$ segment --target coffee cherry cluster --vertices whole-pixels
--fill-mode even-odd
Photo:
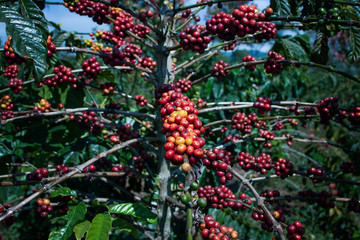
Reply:
[[[283,67],[282,63],[275,61],[284,60],[286,59],[279,54],[273,51],[269,51],[268,53],[268,57],[265,63],[264,62],[264,67],[266,71],[266,73],[271,74],[280,74]]]
[[[344,172],[349,173],[354,173],[355,171],[355,166],[354,162],[350,161],[345,161],[347,162],[343,162],[340,167],[340,170],[341,168]]]
[[[94,36],[93,33],[90,33],[94,41],[94,38],[96,37],[97,40],[99,41],[108,42],[114,45],[116,45],[121,39],[120,37],[116,35],[112,32],[104,30],[103,31],[99,30],[98,29],[96,33],[95,33],[95,37]]]
[[[206,107],[207,106],[207,102],[200,98],[200,99],[197,100],[196,105],[198,108]]]
[[[71,171],[70,170],[66,165],[67,164],[63,163],[60,165],[56,165],[56,174],[61,176],[62,175],[67,173]]]
[[[212,16],[212,18],[206,21],[206,29],[210,34],[214,35],[218,35],[219,38],[226,41],[230,41],[235,39],[235,37],[237,30],[236,26],[234,26],[234,18],[231,14],[227,14],[223,12],[221,12]]]
[[[232,173],[228,172],[227,171],[228,165],[232,166],[232,161],[235,157],[231,155],[231,153],[223,149],[219,149],[215,148],[214,149],[207,151],[206,156],[208,157],[203,160],[203,165],[207,167],[207,169],[216,171],[216,175],[221,179],[219,180],[221,184],[226,184],[227,181],[232,179],[233,177]],[[221,162],[218,161],[223,161]]]
[[[28,181],[37,180],[35,181],[40,181],[43,179],[41,178],[46,178],[48,177],[48,173],[49,173],[48,169],[44,168],[39,168],[34,171],[34,172],[27,175],[26,174],[26,178]]]
[[[257,25],[258,25],[257,21],[254,19],[258,17],[257,11],[258,13],[257,7],[254,5],[249,6],[245,4],[246,5],[240,5],[239,8],[235,9],[232,14],[235,19],[233,23],[233,25],[236,29],[236,33],[239,37],[243,37],[247,34],[253,34],[257,31],[258,27]]]
[[[260,43],[264,40],[269,41],[267,40],[273,39],[275,38],[277,33],[276,24],[271,22],[257,22],[257,31],[255,35],[253,37]]]
[[[183,12],[182,13],[181,17],[183,18],[187,18],[192,14],[191,9],[187,9]]]
[[[224,138],[222,143],[224,144],[230,142],[235,142],[241,138],[242,137],[238,134],[232,135],[230,134],[228,135]],[[228,147],[232,147],[235,148],[235,145],[231,145]]]
[[[320,115],[320,122],[324,124],[329,124],[330,120],[338,113],[338,104],[339,98],[337,97],[329,97],[322,100],[321,100],[317,106],[317,109]]]
[[[287,138],[286,142],[288,146],[291,146],[292,145],[294,140],[294,136],[289,134],[285,134],[280,137],[286,137]]]
[[[140,137],[140,135],[139,130],[135,129],[131,130],[132,126],[130,124],[126,124],[124,125],[120,125],[118,128],[116,133],[117,135],[110,137],[110,140],[115,143],[121,141],[121,142],[136,138]],[[134,143],[129,146],[132,146],[133,148],[137,148],[139,147],[139,143]],[[112,139],[113,137],[113,141]]]
[[[111,16],[111,12],[110,8],[106,4],[98,2],[94,2],[89,0],[77,0],[79,1],[66,0],[65,3],[65,7],[69,8],[70,12],[75,12],[80,15],[83,16],[87,16],[91,18],[92,18],[92,20],[100,25],[104,23],[108,23],[107,24],[111,22],[106,16]]]
[[[348,119],[352,125],[359,125],[360,123],[360,106],[355,107],[351,108],[348,111]]]
[[[191,50],[195,52],[197,52],[201,54],[205,52],[205,50],[208,46],[209,42],[210,43],[211,39],[209,36],[205,35],[202,34],[205,33],[205,26],[203,25],[194,25],[184,29],[179,35],[180,40],[180,44],[185,51]]]
[[[107,65],[114,66],[126,66],[126,62],[133,63],[131,64],[136,64],[137,60],[137,56],[139,56],[143,53],[140,47],[134,44],[130,43],[131,44],[124,42],[126,41],[122,41],[117,44],[114,49],[109,51],[104,49],[103,49],[106,54],[107,52],[107,56],[102,56],[105,64]],[[131,75],[132,71],[130,70],[120,70],[124,73],[130,73]],[[122,51],[119,50],[122,49]]]
[[[323,208],[333,208],[335,207],[335,203],[329,198],[333,197],[331,193],[326,191],[322,191],[318,193],[314,192],[310,189],[305,191],[301,191],[297,194],[300,196],[305,198],[301,200],[310,204],[318,203],[319,206]]]
[[[296,117],[297,116],[301,114],[301,110],[300,110],[298,105],[294,106],[288,108],[289,112],[294,113],[295,113]]]
[[[220,223],[216,221],[214,221],[214,218],[211,215],[205,216],[204,221],[206,221],[200,224],[201,234],[203,238],[203,239],[216,240],[240,240],[236,237],[238,237],[238,232],[236,231],[231,227],[227,227],[224,225],[220,225]]]
[[[275,171],[276,172],[274,173],[282,179],[284,179],[288,176],[292,176],[293,175],[293,171],[294,167],[293,163],[288,160],[290,159],[284,158],[278,158],[278,161],[274,163],[274,165],[273,167]]]
[[[20,64],[26,61],[26,58],[23,58],[17,55],[12,47],[10,46],[11,36],[9,36],[7,41],[5,41],[4,48],[4,56],[6,60],[7,60],[9,64]]]
[[[150,10],[146,10],[148,11],[141,10],[139,13],[140,19],[146,20],[144,19],[149,18],[153,17],[153,12]]]
[[[225,70],[225,68],[229,66],[229,64],[224,62],[223,60],[219,60],[218,63],[215,63],[211,71],[211,75],[219,80],[223,80],[223,78],[229,74],[229,70]]]
[[[113,94],[113,93],[115,89],[115,84],[113,83],[108,82],[104,84],[99,85],[101,86],[99,87],[103,90],[104,94],[109,95]]]
[[[61,214],[67,213],[67,212],[69,209],[68,204],[69,202],[74,200],[75,202],[75,200],[74,196],[70,195],[66,196],[60,196],[58,201],[60,201],[58,202],[62,204],[59,205],[59,209],[57,211]]]
[[[241,168],[245,171],[253,170],[260,173],[265,174],[271,169],[272,163],[272,159],[269,155],[265,153],[261,153],[260,156],[256,157],[253,156],[248,153],[242,152],[240,152],[238,156],[237,155],[236,160]]]
[[[120,163],[121,164],[116,165],[112,167],[112,172],[118,172],[124,170],[124,165]]]
[[[181,89],[176,87],[173,83],[169,85],[163,85],[158,88],[155,93],[156,103],[162,106],[160,112],[162,117],[163,127],[161,131],[167,138],[167,143],[163,146],[166,151],[165,158],[170,161],[175,165],[179,165],[182,164],[182,170],[187,171],[191,170],[190,164],[194,164],[204,156],[204,152],[201,148],[205,145],[205,140],[199,136],[206,131],[205,130],[197,115],[199,111],[194,106],[196,105],[186,96],[181,93]]]
[[[145,98],[145,96],[141,95],[137,95],[135,96],[136,104],[141,106],[141,107],[145,106],[148,102]]]
[[[266,122],[259,121],[257,118],[257,115],[254,113],[251,114],[246,116],[246,114],[245,113],[237,112],[232,118],[232,129],[235,129],[245,134],[249,133],[251,132],[253,127],[259,128],[260,129],[265,127],[266,126]]]
[[[52,72],[56,75],[55,76],[45,79],[42,80],[42,83],[50,87],[55,87],[58,85],[66,82],[70,84],[73,88],[77,88],[79,85],[78,80],[74,75],[72,72],[72,70],[69,66],[69,68],[62,65],[58,65],[60,66],[54,68]]]
[[[284,128],[284,124],[281,122],[277,124],[276,124],[273,129],[274,130],[278,131],[279,130],[283,129]]]
[[[360,213],[360,204],[358,199],[356,198],[352,198],[348,203],[347,209],[350,211],[352,211],[356,213]]]
[[[191,81],[186,79],[187,78],[183,78],[179,80],[174,84],[179,88],[181,88],[183,93],[185,93],[191,89],[192,88]]]
[[[45,99],[41,99],[39,103],[33,107],[33,110],[37,113],[45,113],[50,112],[51,108],[51,106],[49,102]]]
[[[141,157],[143,156],[133,156],[132,159],[134,163],[134,168],[141,172],[144,168],[144,164],[145,160]]]
[[[256,58],[251,56],[252,55],[248,55],[248,56],[243,57],[242,61],[245,62],[253,62],[258,60]],[[247,69],[251,71],[254,71],[256,69],[256,65],[245,65],[245,69]]]
[[[280,200],[274,199],[272,198],[274,197],[278,197],[280,196],[280,192],[277,190],[264,190],[264,191],[260,193],[260,196],[265,198],[265,201],[271,204],[276,203],[280,202],[278,201]]]
[[[208,186],[200,187],[198,190],[198,194],[199,198],[204,198],[206,199],[209,206],[213,208],[222,209],[228,207],[232,208],[233,210],[237,210],[241,208],[242,206],[240,202],[229,200],[230,199],[236,200],[236,197],[231,190],[224,185],[220,185],[220,187],[214,187],[214,188],[210,185],[206,185]]]
[[[305,115],[315,115],[316,113],[316,109],[313,107],[305,107],[304,111]]]
[[[150,34],[151,31],[150,28],[142,24],[135,24],[137,25],[133,25],[135,26],[129,30],[141,38],[145,38],[146,36],[146,35]]]
[[[144,68],[147,68],[151,70],[155,70],[157,65],[156,61],[152,60],[154,59],[150,57],[143,57],[137,61],[139,61],[139,63],[137,64]]]
[[[46,43],[48,48],[47,55],[50,59],[56,52],[56,47],[54,43],[52,41],[52,36],[49,35],[47,39],[47,42]]]
[[[121,103],[116,103],[113,101],[109,102],[111,103],[105,105],[106,110],[107,109],[120,110],[122,107]],[[107,114],[104,113],[103,115],[104,117],[106,116],[107,118]]]
[[[320,177],[325,176],[325,173],[323,168],[321,167],[311,167],[307,169],[307,173],[309,176],[313,176],[317,177],[316,176]],[[313,183],[317,183],[322,181],[322,180],[314,178],[312,179]]]
[[[134,27],[135,25],[133,21],[134,19],[129,13],[122,11],[118,13],[118,15],[113,23],[113,26],[114,34],[122,38],[124,38],[129,35],[125,32],[127,31],[131,31]]]
[[[301,240],[303,235],[305,234],[305,229],[299,221],[295,221],[294,223],[287,226],[287,231],[288,231],[287,235],[286,235],[289,240]]]
[[[88,166],[89,167],[84,168],[82,172],[84,173],[88,172],[92,172],[99,171],[102,169],[104,169],[105,170],[113,167],[111,161],[105,157],[104,157],[93,163]]]
[[[15,77],[14,78],[10,78],[9,81],[8,87],[16,94],[20,93],[21,90],[23,90],[23,80],[21,79],[19,79]]]
[[[18,65],[14,64],[12,65],[10,65],[5,68],[4,76],[8,78],[9,79],[17,77],[17,75],[19,71]]]
[[[104,127],[104,124],[100,122],[99,118],[96,116],[96,112],[92,111],[84,111],[81,116],[78,117],[77,121],[81,128],[89,130],[92,134],[97,135],[99,134]]]
[[[4,120],[15,117],[12,110],[14,108],[14,104],[13,104],[12,100],[8,94],[0,99],[0,111],[1,119]]]
[[[262,221],[261,228],[269,232],[273,232],[273,225],[271,220],[267,218],[265,214],[256,212],[253,212],[252,217],[254,220],[258,221],[258,220]],[[272,211],[272,216],[279,222],[284,222],[286,221],[286,217],[283,214],[283,210],[281,207],[277,207],[275,211],[273,213]],[[263,212],[262,209],[261,212]]]
[[[253,107],[259,109],[260,114],[261,113],[266,113],[264,112],[272,110],[271,103],[272,105],[272,101],[269,98],[265,96],[266,97],[258,97],[254,104],[253,103]]]
[[[51,206],[50,205],[50,200],[46,198],[38,198],[36,202],[36,203],[38,206],[36,212],[42,217],[47,217],[49,213],[51,213],[53,211],[53,207]]]
[[[82,64],[83,73],[87,78],[92,79],[96,79],[99,74],[101,74],[101,71],[100,64],[95,56],[93,56],[89,59],[86,59]]]
[[[265,138],[265,142],[266,141],[263,146],[263,147],[267,148],[271,148],[272,146],[272,144],[268,141],[274,140],[275,135],[274,134],[273,132],[266,130],[260,130],[259,135],[261,138]]]

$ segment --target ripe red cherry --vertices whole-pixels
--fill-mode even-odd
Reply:
[[[175,145],[174,144],[173,142],[168,142],[164,145],[164,149],[167,151],[170,150],[173,150]]]
[[[169,150],[167,151],[166,151],[164,155],[165,159],[170,160],[172,160],[174,156],[175,152],[174,150]]]
[[[110,141],[113,141],[111,142],[117,143],[119,141],[119,137],[117,136],[112,136],[110,137]]]
[[[183,155],[178,154],[174,154],[172,161],[173,164],[176,165],[180,165],[183,161]]]

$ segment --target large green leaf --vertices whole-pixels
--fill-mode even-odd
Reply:
[[[12,36],[11,45],[14,50],[18,54],[22,57],[26,57],[33,60],[34,71],[34,75],[37,80],[40,80],[45,74],[47,66],[46,60],[47,56],[46,38],[44,37],[47,33],[43,32],[41,28],[37,27],[33,20],[22,15],[16,10],[6,6],[4,3],[0,7],[0,21],[6,22],[6,30],[8,35]],[[35,8],[33,8],[31,3],[27,3],[26,6],[31,7],[30,9],[26,8],[28,10],[27,14],[31,13],[30,17],[36,15],[38,11],[32,12]]]
[[[309,61],[309,58],[306,52],[303,48],[298,42],[290,40],[291,39],[278,39],[275,43],[273,47],[273,50],[281,54],[285,59],[292,60]]]
[[[111,225],[112,223],[110,214],[99,214],[97,215],[96,215],[92,222],[90,227],[86,236],[86,240],[108,240],[109,238],[109,233],[111,229]]]
[[[111,213],[121,214],[128,215],[138,218],[145,219],[150,223],[153,223],[157,221],[156,215],[153,213],[147,208],[143,207],[140,205],[136,203],[125,203],[121,204],[118,204],[111,207],[109,211]]]
[[[270,7],[272,7],[275,13],[277,13],[279,15],[290,15],[291,13],[291,7],[288,1],[289,0],[271,0],[270,3]]]
[[[360,55],[360,28],[357,28],[353,27],[349,29],[350,50],[347,57],[349,61],[353,62],[359,59]]]
[[[326,64],[329,58],[328,53],[329,49],[328,42],[328,36],[323,32],[318,32],[316,36],[316,40],[315,40],[312,52],[311,60],[314,62],[322,64]]]
[[[112,227],[120,231],[127,232],[134,236],[134,237],[138,238],[139,229],[138,231],[138,229],[134,227],[134,225],[124,219],[111,219],[113,220],[112,225]]]
[[[50,196],[52,197],[63,196],[72,196],[76,197],[77,195],[76,191],[69,189],[71,188],[65,187],[61,187],[63,188],[58,189],[53,192],[52,192]]]
[[[87,211],[86,205],[84,202],[80,202],[80,203],[74,206],[70,206],[66,216],[64,217],[67,221],[66,225],[62,228],[60,230],[54,231],[50,233],[49,240],[65,240],[70,238],[73,233],[73,229],[76,224],[84,219],[85,215]]]
[[[81,240],[87,232],[89,230],[91,223],[87,220],[85,221],[80,223],[75,226],[73,230],[75,234],[75,236],[77,240]]]
[[[35,3],[31,0],[20,0],[20,4],[21,12],[23,16],[29,19],[31,19],[34,24],[40,31],[43,35],[43,38],[47,38],[48,34],[48,28],[47,21],[45,18],[44,14]]]

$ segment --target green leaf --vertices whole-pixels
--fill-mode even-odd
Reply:
[[[109,233],[111,229],[111,223],[112,223],[110,214],[99,214],[97,215],[96,215],[92,222],[90,227],[86,236],[86,240],[108,240],[109,238]]]
[[[357,28],[353,27],[349,29],[349,30],[350,50],[347,56],[347,57],[350,62],[354,62],[359,59],[360,55],[360,28]]]
[[[86,205],[84,202],[80,202],[80,203],[74,206],[70,206],[66,216],[64,217],[67,221],[65,226],[59,230],[51,232],[49,238],[49,240],[65,240],[70,238],[73,233],[73,229],[76,224],[80,221],[83,220],[87,211]]]
[[[69,189],[71,188],[65,187],[63,187],[61,188],[57,190],[56,190],[50,194],[51,197],[64,196],[71,196],[71,195],[75,197],[77,196],[77,195],[76,191]]]
[[[143,207],[140,205],[136,203],[124,203],[122,204],[118,204],[111,207],[109,211],[111,213],[129,215],[136,218],[146,219],[149,223],[155,223],[157,220],[156,215],[149,210],[148,208]]]
[[[316,36],[316,40],[315,40],[312,52],[311,61],[322,64],[326,64],[329,58],[328,53],[329,49],[328,42],[328,38],[326,34],[322,32],[318,32]]]
[[[112,227],[120,231],[128,232],[129,233],[135,237],[138,237],[138,229],[135,228],[134,225],[124,219],[111,219],[113,220],[112,225]]]
[[[87,220],[78,224],[74,227],[73,231],[75,234],[75,236],[77,240],[81,240],[84,236],[85,234],[89,229],[91,224],[90,221]]]
[[[290,59],[288,60],[295,59],[301,61],[309,61],[309,58],[306,52],[302,47],[300,44],[289,39],[278,39],[275,43],[273,47],[273,50],[280,53],[286,59]]]
[[[22,15],[27,18],[32,20],[32,21],[36,27],[40,30],[43,35],[43,38],[47,38],[48,34],[48,28],[47,21],[44,14],[35,3],[31,0],[20,0],[20,7],[22,11]]]
[[[37,27],[31,19],[23,16],[16,10],[10,8],[2,4],[0,7],[0,21],[6,22],[6,30],[8,35],[12,36],[11,45],[17,54],[22,57],[27,57],[33,60],[34,71],[34,75],[37,80],[39,80],[45,75],[47,67],[46,58],[47,60],[47,53],[46,40],[43,36],[47,34]],[[28,8],[29,12],[32,10]]]
[[[275,13],[277,13],[279,15],[290,15],[291,13],[291,7],[288,1],[289,0],[271,0],[270,3],[270,7],[272,7]]]

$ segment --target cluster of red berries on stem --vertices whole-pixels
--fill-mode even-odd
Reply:
[[[261,228],[269,232],[273,232],[273,224],[271,220],[263,213],[255,212],[253,212],[252,217],[254,220],[258,221],[258,220],[262,221]],[[279,222],[284,222],[286,221],[286,217],[283,214],[283,210],[281,207],[277,207],[275,211],[272,214],[273,217]],[[263,212],[262,209],[261,212]]]
[[[36,212],[42,217],[47,217],[48,215],[49,212],[50,214],[53,210],[53,208],[50,204],[50,200],[46,198],[38,198],[36,202],[36,203],[38,206]]]
[[[205,26],[201,25],[193,25],[193,26],[185,28],[179,35],[181,48],[182,47],[185,51],[191,50],[195,52],[197,52],[201,54],[205,52],[205,50],[208,46],[209,42],[210,43],[211,39],[208,35],[202,35],[205,34]]]
[[[196,105],[198,108],[206,107],[207,106],[207,102],[200,98],[200,99],[197,100]]]
[[[253,62],[258,60],[256,58],[251,56],[252,55],[248,55],[248,56],[243,57],[242,61],[245,62]],[[252,64],[254,65],[245,65],[245,69],[248,69],[250,71],[254,71],[256,68],[256,64]]]
[[[354,162],[350,161],[345,161],[347,162],[343,162],[340,167],[340,170],[341,168],[344,172],[349,173],[354,173],[355,171],[355,166]]]
[[[87,16],[91,18],[95,22],[101,25],[101,24],[106,23],[110,23],[110,20],[105,16],[111,16],[111,12],[110,8],[106,4],[98,2],[94,2],[89,0],[77,0],[79,1],[66,0],[65,3],[65,7],[69,8],[70,12],[75,12],[80,15],[83,16]]]
[[[275,38],[277,33],[276,24],[271,22],[257,22],[257,34],[254,34],[254,39],[261,43],[264,40],[269,41],[267,40],[273,39]]]
[[[183,78],[179,80],[174,84],[179,88],[181,88],[183,93],[185,93],[191,89],[192,88],[191,81],[186,79],[187,78]]]
[[[56,165],[56,174],[61,176],[62,175],[67,173],[70,172],[69,166],[68,168],[65,163],[63,163],[59,165]]]
[[[335,207],[335,203],[329,198],[333,197],[331,193],[326,191],[322,191],[318,193],[313,191],[310,188],[309,190],[301,191],[297,194],[300,196],[305,198],[301,200],[304,201],[305,201],[310,204],[318,203],[319,206],[323,208],[333,208]]]
[[[151,70],[155,70],[156,69],[156,65],[157,65],[156,61],[152,60],[154,59],[150,57],[142,57],[142,58],[137,61],[139,61],[138,65],[140,65],[142,67],[147,68]]]
[[[51,108],[51,104],[45,99],[41,99],[39,103],[33,107],[33,110],[37,113],[45,113],[50,112]]]
[[[70,195],[66,196],[60,196],[58,201],[62,204],[59,207],[58,212],[62,214],[66,213],[69,209],[68,204],[70,201],[76,201],[76,200],[73,195]]]
[[[284,124],[281,122],[280,122],[276,124],[273,129],[274,130],[278,131],[284,128]]]
[[[360,106],[355,107],[351,108],[348,111],[348,119],[352,125],[359,125],[360,123]]]
[[[206,21],[206,29],[210,34],[214,35],[218,35],[219,38],[226,41],[230,41],[235,39],[235,37],[237,30],[236,26],[234,26],[234,18],[231,14],[227,14],[223,12],[221,12],[212,16],[212,18]]]
[[[249,133],[252,131],[252,127],[255,127],[260,129],[265,127],[266,126],[266,122],[259,121],[257,117],[256,113],[254,113],[247,115],[245,113],[237,112],[236,114],[232,116],[232,129],[235,129],[245,134]]]
[[[288,160],[290,159],[284,158],[278,158],[278,161],[274,163],[274,165],[273,167],[275,171],[275,174],[281,178],[281,179],[285,179],[286,177],[291,176],[293,175],[293,171],[294,167],[293,163]]]
[[[311,176],[320,177],[326,176],[325,175],[325,173],[323,168],[321,167],[311,167],[307,169],[307,174]],[[317,183],[322,181],[322,180],[314,178],[312,179],[313,183]]]
[[[224,69],[226,68],[230,65],[229,64],[224,62],[223,60],[219,60],[218,63],[215,63],[211,71],[211,75],[219,80],[223,80],[223,78],[229,74],[229,70]]]
[[[10,65],[5,68],[4,76],[8,78],[9,79],[17,77],[17,75],[19,71],[18,65],[14,64],[12,65]]]
[[[40,181],[43,179],[41,178],[46,178],[48,177],[48,173],[49,173],[48,169],[44,168],[39,168],[34,171],[34,172],[27,175],[26,178],[28,181],[37,180],[35,181]]]
[[[235,157],[231,155],[231,153],[223,149],[219,149],[215,148],[213,149],[206,152],[207,159],[206,157],[203,161],[203,165],[207,167],[207,169],[213,170],[216,171],[216,175],[221,179],[219,180],[221,184],[226,184],[227,181],[232,179],[233,177],[232,173],[228,172],[227,171],[228,165],[232,166],[232,161]]]
[[[145,98],[145,96],[141,95],[137,95],[135,96],[136,104],[141,106],[141,107],[145,106],[148,102]]]
[[[52,57],[55,52],[56,54],[56,47],[54,43],[52,41],[52,36],[49,35],[47,39],[47,42],[46,43],[48,48],[47,55],[50,59]]]
[[[294,115],[298,115],[297,116],[301,114],[301,110],[299,109],[298,105],[290,107],[289,108],[289,112],[294,113],[296,114]]]
[[[279,54],[273,51],[269,51],[268,53],[268,57],[265,63],[264,62],[264,67],[266,71],[266,73],[271,74],[280,74],[283,67],[282,63],[276,61],[284,60],[286,59]]]
[[[214,218],[210,215],[204,217],[204,222],[200,224],[201,234],[204,239],[215,240],[238,240],[238,232],[236,231],[231,227],[227,227],[224,225],[220,225],[220,223],[214,220]]]
[[[262,197],[265,197],[265,201],[271,204],[276,203],[277,203],[280,201],[276,199],[271,199],[274,197],[278,197],[280,196],[280,192],[277,190],[264,190],[264,191],[260,193],[261,198]]]
[[[150,28],[142,24],[136,24],[138,25],[134,25],[134,27],[129,30],[141,38],[143,38],[151,32]]]
[[[187,9],[183,12],[182,13],[181,17],[182,15],[182,18],[187,18],[192,14],[191,9]]]
[[[58,65],[60,66],[54,68],[52,72],[56,75],[55,76],[45,79],[42,80],[42,84],[44,84],[50,87],[54,87],[58,86],[58,85],[66,82],[70,84],[73,88],[75,88],[79,87],[78,80],[74,75],[72,72],[72,70],[70,67],[66,67],[62,65]]]
[[[299,221],[295,221],[294,223],[287,226],[287,231],[288,231],[287,235],[286,235],[289,240],[301,240],[303,235],[305,234],[305,229]]]
[[[333,117],[338,113],[338,104],[339,98],[337,97],[328,97],[330,98],[326,98],[320,101],[317,106],[317,109],[320,115],[320,122],[324,124],[328,124]]]
[[[161,132],[167,137],[167,141],[163,148],[166,150],[164,157],[175,165],[182,165],[182,170],[186,172],[190,170],[191,168],[190,164],[194,164],[204,157],[204,152],[202,148],[205,144],[205,140],[199,136],[206,131],[203,126],[197,115],[199,111],[194,107],[195,105],[189,98],[181,93],[181,89],[172,84],[167,85],[165,84],[156,89],[155,96],[157,104],[161,105],[160,113],[162,117],[163,126]]]
[[[146,20],[144,19],[149,18],[153,17],[153,12],[150,10],[148,10],[146,11],[143,10],[139,12],[139,15],[141,19]]]
[[[137,57],[141,55],[143,53],[140,47],[134,44],[130,43],[130,44],[124,41],[120,42],[119,42],[111,52],[104,52],[108,54],[102,56],[105,64],[112,66],[126,66],[127,61],[129,63],[136,64],[137,60]],[[132,71],[130,70],[125,70],[120,70],[124,73],[130,73],[131,75]],[[125,45],[125,48],[121,51],[119,50],[123,48],[122,46]]]
[[[96,79],[99,74],[101,74],[101,71],[100,64],[95,56],[93,56],[89,58],[91,59],[86,59],[82,64],[82,68],[84,72],[83,73],[87,78],[92,79]]]
[[[269,154],[263,153],[259,155],[261,156],[255,157],[248,153],[242,152],[240,152],[238,156],[237,155],[236,160],[241,168],[246,171],[252,170],[265,174],[271,169],[272,165],[272,159]]]
[[[347,209],[350,211],[352,211],[356,213],[360,213],[360,204],[358,199],[356,198],[352,198],[348,203]]]
[[[118,15],[113,23],[113,26],[114,34],[122,38],[124,38],[129,35],[125,32],[127,31],[131,31],[131,29],[133,29],[135,25],[133,21],[134,18],[128,13],[122,11],[118,13]]]
[[[88,172],[92,172],[99,171],[102,169],[107,169],[112,168],[112,164],[110,160],[105,157],[102,158],[94,163],[90,164],[88,167],[84,168],[82,172],[84,173]]]
[[[120,141],[125,141],[136,138],[140,137],[140,135],[139,130],[135,129],[131,130],[132,126],[130,124],[126,124],[124,125],[120,125],[118,128],[116,134],[118,135],[111,136],[110,139],[112,142],[117,143]],[[131,144],[132,147],[135,148],[139,147],[139,143],[135,143]]]
[[[236,199],[236,197],[231,190],[224,185],[220,185],[220,187],[214,187],[214,189],[211,185],[207,185],[198,189],[198,194],[199,198],[203,198],[207,200],[208,205],[213,208],[222,209],[228,207],[232,208],[235,210],[239,209],[242,206],[240,202],[232,201]]]
[[[115,84],[113,83],[108,82],[104,84],[99,85],[101,86],[99,87],[103,90],[104,94],[110,95],[111,93],[112,95],[115,89]]]
[[[266,97],[258,97],[256,101],[254,102],[253,107],[259,109],[260,113],[266,113],[264,112],[268,111],[272,110],[271,103],[272,105],[272,101],[269,98],[265,96]]]
[[[0,111],[1,119],[4,120],[15,117],[12,110],[14,108],[14,104],[13,104],[12,100],[8,94],[0,99]]]
[[[80,115],[77,121],[79,123],[80,127],[84,129],[88,129],[91,133],[95,135],[99,134],[104,127],[105,127],[103,123],[101,123],[99,118],[96,116],[96,112],[92,111],[84,111],[81,116]]]
[[[26,61],[26,58],[23,58],[17,55],[12,47],[10,46],[11,36],[9,36],[7,41],[5,41],[4,48],[4,54],[5,58],[8,62],[10,64],[20,64]]]
[[[260,130],[259,135],[261,138],[265,138],[265,142],[266,141],[263,146],[263,147],[267,148],[271,148],[272,146],[272,144],[268,141],[274,140],[275,135],[273,134],[275,133],[267,130]]]

